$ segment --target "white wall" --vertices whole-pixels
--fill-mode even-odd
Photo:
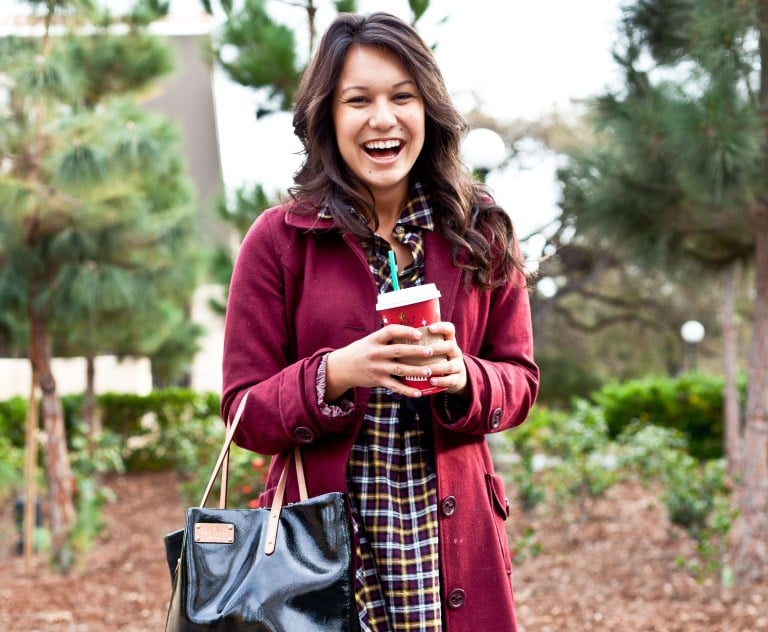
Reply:
[[[149,360],[145,358],[127,358],[121,361],[114,356],[100,356],[95,359],[95,389],[97,393],[112,391],[142,394],[148,394],[152,388],[151,370]],[[28,359],[0,359],[0,401],[15,396],[29,397],[31,383],[31,367]],[[86,362],[84,358],[53,359],[52,368],[59,395],[84,393],[86,380]]]
[[[219,301],[223,300],[223,286],[205,285],[198,288],[193,298],[191,312],[193,320],[202,324],[207,329],[199,341],[201,348],[194,360],[190,370],[191,376],[191,388],[197,391],[207,391],[220,392],[222,384],[223,331],[223,318],[209,309],[208,302],[210,298],[215,298]]]

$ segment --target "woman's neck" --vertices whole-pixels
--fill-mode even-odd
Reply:
[[[380,192],[376,195],[375,202],[375,211],[379,224],[379,233],[386,235],[390,235],[397,221],[400,217],[402,210],[407,202],[407,190],[405,191],[394,191],[383,194]]]

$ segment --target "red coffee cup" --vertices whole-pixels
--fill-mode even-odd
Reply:
[[[419,341],[400,339],[392,340],[397,343],[425,346],[444,339],[443,335],[430,333],[427,326],[440,320],[440,293],[435,284],[431,283],[381,294],[378,297],[376,309],[380,313],[383,325],[392,324],[401,324],[420,329],[423,335]],[[425,395],[444,391],[445,387],[436,387],[431,384],[428,377],[405,376],[400,379],[410,387],[418,389]],[[412,356],[400,358],[400,362],[413,366],[427,366],[447,357],[443,355],[425,357],[421,356]]]

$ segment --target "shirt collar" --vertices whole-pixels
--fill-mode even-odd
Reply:
[[[419,181],[414,181],[409,194],[409,198],[396,224],[408,225],[431,231],[434,230],[434,223],[430,197]],[[332,219],[328,205],[321,207],[317,214],[317,219]],[[348,208],[349,212],[359,217],[359,214],[350,205]]]

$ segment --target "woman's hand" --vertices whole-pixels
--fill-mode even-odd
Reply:
[[[431,365],[432,375],[430,382],[434,386],[446,388],[449,393],[463,395],[468,392],[468,379],[462,351],[457,344],[455,336],[455,326],[449,322],[438,322],[428,326],[430,333],[443,335],[445,341],[433,343],[432,347],[434,355],[442,355],[446,358]]]
[[[327,362],[325,401],[334,401],[350,388],[359,387],[382,387],[408,397],[421,397],[421,391],[404,385],[398,378],[407,376],[420,377],[430,377],[433,385],[444,387],[451,393],[461,393],[467,386],[467,377],[462,354],[455,341],[455,331],[452,323],[440,322],[429,326],[430,332],[443,335],[445,339],[428,345],[418,344],[423,337],[422,332],[418,329],[401,325],[388,325],[377,331],[329,354]],[[399,361],[408,357],[426,358],[441,355],[447,356],[428,366],[418,366]],[[413,341],[410,345],[405,341]]]

